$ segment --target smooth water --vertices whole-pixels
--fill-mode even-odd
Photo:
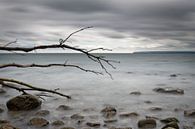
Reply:
[[[192,126],[193,120],[183,117],[183,111],[179,112],[174,112],[174,108],[191,109],[195,108],[195,101],[194,97],[195,87],[195,53],[177,53],[173,54],[169,53],[154,53],[137,53],[135,54],[102,54],[109,59],[120,61],[120,63],[112,63],[117,69],[113,69],[106,64],[106,67],[113,77],[113,81],[108,75],[104,73],[104,76],[91,73],[87,73],[74,68],[59,67],[41,68],[6,68],[0,69],[0,77],[16,79],[36,86],[52,89],[60,88],[60,92],[67,94],[73,97],[71,101],[58,96],[51,97],[46,99],[43,104],[42,109],[47,109],[52,111],[51,115],[47,119],[51,121],[69,116],[76,113],[80,113],[86,116],[86,120],[103,121],[103,120],[99,111],[107,105],[115,106],[118,110],[118,113],[125,112],[136,112],[140,114],[139,119],[124,119],[112,124],[116,126],[129,126],[137,129],[137,121],[146,116],[153,116],[161,118],[172,116],[178,117],[182,125],[187,124]],[[38,64],[59,63],[63,63],[66,61],[70,64],[75,64],[87,69],[102,71],[100,65],[89,60],[85,55],[79,54],[29,54],[25,55],[19,54],[0,54],[0,64],[13,63],[29,64],[34,63]],[[184,89],[185,93],[184,95],[169,95],[156,93],[152,90],[157,87],[174,87]],[[13,117],[13,113],[5,112],[0,116],[6,119],[10,119],[17,125],[26,129],[33,128],[20,123],[24,123],[29,120],[29,115],[24,115],[19,119]],[[0,96],[0,104],[5,104],[7,100],[17,94],[17,92],[13,90],[9,90],[7,94],[3,96]],[[74,110],[62,113],[55,110],[60,104],[65,104],[74,108]],[[162,107],[164,111],[156,112],[152,112],[148,109],[152,107]],[[79,128],[80,128],[84,125],[77,125],[71,120],[65,124]],[[129,95],[129,93],[134,91],[139,91],[143,94],[139,96]],[[148,100],[152,101],[152,104],[145,104]],[[178,77],[170,77],[171,74],[176,74]],[[94,109],[88,112],[83,111],[85,109]],[[157,128],[163,126],[159,122]],[[101,128],[105,128],[102,125]]]

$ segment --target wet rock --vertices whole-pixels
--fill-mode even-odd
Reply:
[[[42,110],[38,111],[35,115],[41,116],[45,116],[50,114],[50,111],[46,110]]]
[[[184,94],[184,90],[183,89],[168,87],[164,88],[157,88],[153,89],[154,91],[160,93],[173,94],[183,95]]]
[[[71,119],[84,119],[84,116],[83,116],[79,114],[73,114],[71,117]]]
[[[194,127],[185,125],[184,124],[183,129],[194,129],[192,128]]]
[[[0,125],[3,124],[11,123],[7,120],[1,119],[0,119]]]
[[[108,129],[133,129],[130,127],[111,127]]]
[[[153,111],[162,111],[162,108],[158,107],[152,107],[148,110]]]
[[[19,129],[19,128],[12,126],[14,125],[8,124],[2,124],[4,125],[0,126],[0,129]]]
[[[141,128],[155,128],[156,126],[156,121],[153,119],[142,119],[144,120],[139,120],[138,123],[138,127]]]
[[[64,125],[64,122],[60,120],[55,120],[57,121],[52,122],[52,126],[60,126]]]
[[[177,123],[178,122],[171,122],[169,123],[162,128],[162,129],[166,129],[170,128],[179,129],[179,127]]]
[[[58,105],[60,106],[56,109],[60,111],[72,110],[72,108],[66,105]]]
[[[177,77],[177,74],[171,74],[170,77]]]
[[[189,117],[195,117],[195,109],[190,109],[192,110],[185,110],[184,112],[184,116]]]
[[[108,119],[103,121],[105,122],[103,123],[113,123],[117,122],[117,119]]]
[[[63,128],[59,128],[62,129],[76,129],[72,127],[61,127]]]
[[[146,119],[150,119],[159,120],[159,118],[152,116],[146,116],[145,115]]]
[[[141,95],[141,92],[137,91],[133,91],[135,92],[131,92],[130,95]]]
[[[176,118],[174,117],[171,117],[167,118],[160,120],[162,123],[167,123],[174,122],[178,122],[180,121]]]
[[[0,88],[0,94],[3,94],[7,92],[2,88]]]
[[[87,122],[86,125],[90,127],[100,127],[101,124],[98,122]]]
[[[0,113],[4,112],[4,109],[0,107]]]
[[[31,110],[37,108],[41,105],[42,102],[35,96],[27,94],[23,94],[25,95],[20,95],[13,98],[8,101],[6,105],[7,105],[7,108],[11,111],[20,111]]]
[[[135,112],[130,112],[132,113],[123,113],[119,114],[119,117],[126,118],[131,117],[135,117],[139,116],[139,114]]]
[[[144,102],[144,103],[149,104],[151,104],[153,102],[149,100],[145,101]]]
[[[29,125],[31,125],[37,127],[43,127],[48,125],[49,123],[46,119],[42,118],[33,118],[29,121]]]
[[[114,117],[116,115],[117,111],[114,107],[108,106],[109,107],[105,107],[105,108],[101,110],[101,114],[102,113],[104,117],[109,118]]]

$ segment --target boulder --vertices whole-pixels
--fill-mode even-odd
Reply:
[[[64,122],[60,120],[55,120],[57,121],[52,122],[52,126],[60,126],[64,125]]]
[[[35,96],[28,94],[22,94],[24,95],[20,95],[13,98],[8,101],[6,105],[7,105],[7,108],[11,111],[21,111],[32,110],[37,108],[42,105],[41,104],[42,102]]]
[[[71,110],[72,108],[66,105],[59,105],[57,109],[56,110],[62,111]]]
[[[184,90],[183,89],[168,87],[164,88],[157,88],[153,89],[154,91],[160,93],[173,94],[183,95],[184,94]]]
[[[167,124],[161,129],[169,129],[167,128],[179,129],[179,127],[177,123],[178,122],[171,122]]]
[[[192,110],[185,110],[184,112],[184,116],[189,117],[195,117],[195,109],[190,109]]]
[[[135,117],[139,116],[139,114],[135,112],[130,112],[132,113],[123,113],[119,114],[119,117],[126,118],[131,117]]]
[[[29,125],[31,125],[37,127],[43,127],[48,125],[49,123],[46,119],[37,117],[38,118],[33,118],[29,121]]]
[[[35,115],[40,116],[45,116],[50,114],[50,111],[46,110],[42,110],[38,111]]]
[[[179,120],[177,118],[173,117],[170,117],[160,120],[162,123],[166,123],[175,122],[179,122]]]
[[[155,128],[156,126],[157,125],[155,120],[153,119],[142,119],[144,120],[139,120],[138,123],[138,127],[141,128]]]
[[[87,122],[86,125],[90,127],[100,127],[101,124],[98,122]]]
[[[105,108],[101,110],[101,114],[102,113],[104,117],[109,118],[114,117],[116,115],[117,111],[114,107],[108,106],[109,107],[105,107]]]
[[[83,116],[79,114],[73,114],[71,117],[71,119],[77,119],[75,120],[80,119],[84,119],[84,116]]]
[[[130,95],[141,95],[141,92],[137,91],[133,91],[135,92],[131,92]]]
[[[2,124],[4,125],[0,126],[0,129],[19,129],[19,128],[12,126],[14,125],[8,124]]]

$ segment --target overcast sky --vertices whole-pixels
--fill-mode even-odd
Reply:
[[[27,47],[44,44],[51,44],[58,43],[59,38],[65,38],[70,33],[83,27],[90,26],[94,26],[94,28],[83,31],[72,37],[67,44],[88,48],[104,47],[113,49],[113,52],[128,52],[141,51],[178,50],[195,50],[195,0],[0,0],[0,46],[12,40],[18,39],[18,43],[14,45]],[[62,50],[50,50],[48,51],[38,51],[41,52],[59,52]]]

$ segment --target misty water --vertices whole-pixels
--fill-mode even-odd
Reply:
[[[46,109],[50,111],[50,115],[44,117],[51,122],[55,120],[63,120],[66,126],[78,128],[86,127],[85,122],[90,121],[101,122],[101,127],[99,128],[105,129],[102,115],[100,112],[103,108],[109,105],[116,107],[118,114],[126,112],[136,112],[140,115],[135,118],[122,119],[116,116],[117,122],[108,124],[108,126],[125,127],[131,127],[134,129],[138,128],[137,125],[137,121],[148,116],[152,116],[160,118],[173,117],[177,117],[180,121],[180,125],[193,125],[194,119],[184,117],[183,110],[194,109],[195,105],[195,55],[194,53],[158,53],[138,53],[134,54],[102,54],[109,59],[120,61],[120,63],[112,63],[117,69],[113,69],[105,64],[107,69],[112,74],[113,78],[112,80],[105,72],[103,75],[96,75],[92,73],[87,73],[78,69],[62,67],[38,68],[6,68],[0,69],[0,77],[16,79],[36,86],[51,89],[60,88],[59,92],[72,96],[71,100],[52,94],[52,97],[46,97],[42,105],[41,109]],[[99,64],[89,60],[85,55],[79,54],[29,54],[25,55],[21,54],[0,54],[0,64],[11,63],[31,64],[32,63],[42,64],[55,63],[64,63],[66,60],[70,64],[78,65],[84,68],[103,72]],[[23,129],[29,129],[33,127],[27,125],[29,119],[33,117],[35,113],[38,109],[34,111],[24,112],[8,112],[5,106],[7,100],[16,95],[21,94],[14,90],[7,89],[7,93],[0,96],[0,104],[6,111],[0,114],[0,118],[10,120],[15,125]],[[169,87],[180,88],[184,90],[184,95],[178,95],[162,94],[154,92],[153,89],[159,87]],[[77,112],[85,117],[84,122],[78,125],[76,120],[71,120],[69,117]],[[55,109],[62,104],[67,105],[73,108],[73,110],[67,111],[59,111]],[[150,111],[150,107],[161,107],[163,111]],[[139,96],[129,94],[134,91],[139,91],[143,94]],[[163,123],[157,122],[157,128],[163,127]],[[49,129],[54,129],[51,125],[43,128]],[[170,74],[176,74],[178,77],[171,77]],[[174,108],[181,109],[175,113]],[[147,101],[151,101],[151,104],[145,103]]]

